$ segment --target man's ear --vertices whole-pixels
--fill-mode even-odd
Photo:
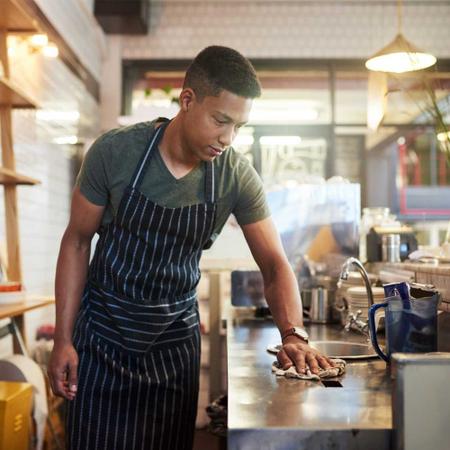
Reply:
[[[181,91],[179,98],[179,104],[181,109],[185,112],[186,112],[191,108],[193,104],[196,100],[196,96],[195,93],[192,88],[186,88]]]

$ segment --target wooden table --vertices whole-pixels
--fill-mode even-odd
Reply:
[[[54,297],[34,296],[24,293],[24,298],[23,302],[11,304],[0,304],[0,319],[10,319],[12,327],[16,331],[12,333],[15,338],[13,341],[14,351],[16,353],[22,353],[21,345],[26,348],[26,339],[24,315],[26,312],[53,304],[55,301]]]

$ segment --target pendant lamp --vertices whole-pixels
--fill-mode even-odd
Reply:
[[[392,42],[378,52],[366,61],[365,65],[367,69],[380,72],[402,73],[420,70],[430,67],[436,63],[436,57],[419,49],[407,40],[402,33],[402,11],[401,13],[402,4],[401,0],[398,0],[397,6],[398,28],[398,33]]]

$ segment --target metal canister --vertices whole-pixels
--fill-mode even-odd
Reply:
[[[311,303],[309,313],[310,323],[330,323],[332,320],[332,311],[330,299],[328,295],[329,291],[322,287],[317,287],[312,289],[311,298]]]
[[[382,234],[382,261],[387,262],[400,262],[400,234]]]

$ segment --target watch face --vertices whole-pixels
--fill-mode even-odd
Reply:
[[[302,338],[308,340],[309,338],[309,336],[307,332],[302,328],[298,327],[294,327],[294,333],[301,337]]]

